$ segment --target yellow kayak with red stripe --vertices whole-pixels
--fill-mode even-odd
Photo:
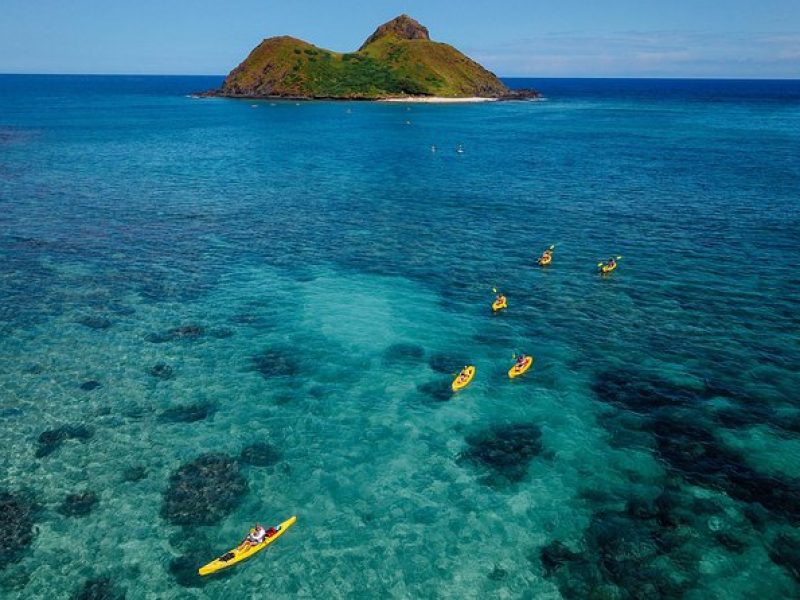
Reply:
[[[507,308],[507,300],[505,296],[501,296],[501,297],[495,300],[492,305],[492,308],[494,312]]]
[[[475,366],[468,366],[463,369],[452,383],[452,389],[454,392],[462,389],[469,385],[474,377],[476,370]]]
[[[273,535],[269,535],[259,544],[254,544],[246,540],[241,543],[240,545],[202,567],[198,571],[199,575],[204,576],[215,573],[247,559],[259,552],[275,541],[285,533],[297,520],[297,516],[293,516],[275,527]]]
[[[522,366],[515,364],[508,372],[508,376],[512,379],[517,377],[525,373],[532,365],[534,361],[533,357],[527,356]]]

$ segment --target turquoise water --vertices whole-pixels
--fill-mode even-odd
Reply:
[[[800,295],[800,83],[536,80],[547,101],[454,106],[230,101],[189,96],[219,83],[213,78],[2,77],[0,81],[0,542],[0,597],[247,598],[251,597],[534,598],[792,598],[800,595]],[[222,576],[199,580],[194,570],[235,544],[254,521],[275,524],[295,513],[299,522],[273,547]],[[468,362],[478,367],[474,384],[453,397],[447,390],[453,373]],[[518,352],[533,354],[537,362],[525,377],[509,382],[506,372]],[[612,255],[623,256],[615,273],[600,277],[595,263]],[[534,259],[549,244],[557,244],[553,266],[539,270]],[[493,286],[508,294],[509,310],[492,316]]]

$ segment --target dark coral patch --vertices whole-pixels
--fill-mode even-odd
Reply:
[[[693,484],[723,491],[732,498],[749,503],[759,503],[772,513],[782,516],[795,524],[800,524],[800,483],[762,474],[749,467],[741,455],[718,442],[714,435],[698,422],[689,422],[684,419],[665,417],[654,419],[650,429],[657,441],[657,455],[671,470]]]
[[[555,577],[561,596],[566,600],[581,600],[592,598],[607,600],[627,600],[633,598],[619,590],[610,582],[597,563],[586,558],[582,553],[580,557],[555,573]],[[660,598],[654,595],[653,599]]]
[[[34,515],[36,507],[20,495],[3,491],[0,495],[0,571],[5,565],[20,561],[24,549],[32,543],[34,532]]]
[[[742,554],[746,549],[748,545],[746,541],[739,535],[730,531],[722,531],[714,533],[714,537],[718,543],[730,552],[737,554]]]
[[[763,533],[770,522],[770,513],[762,506],[756,503],[745,506],[743,513],[744,515],[756,530]]]
[[[624,410],[613,418],[607,418],[602,422],[606,428],[618,423],[624,429],[648,434],[655,442],[654,452],[670,472],[693,484],[722,491],[732,498],[747,503],[758,503],[772,513],[800,525],[800,481],[765,475],[753,469],[741,454],[720,442],[712,431],[716,426],[737,427],[774,421],[774,411],[751,401],[746,395],[719,385],[706,384],[701,388],[679,386],[632,370],[623,372],[601,373],[592,386],[599,399]],[[705,408],[705,401],[724,395],[733,406],[713,413]]]
[[[122,476],[122,480],[126,482],[137,482],[142,480],[147,477],[147,471],[145,467],[140,465],[138,466],[134,466],[128,467],[123,471]]]
[[[277,448],[270,444],[265,442],[259,442],[246,446],[242,451],[239,458],[241,462],[253,466],[264,467],[273,465],[277,463],[281,460],[281,454]]]
[[[667,572],[656,569],[654,563],[660,555],[661,539],[658,526],[652,522],[629,519],[616,513],[598,513],[594,517],[586,535],[589,546],[594,550],[593,555],[599,558],[599,564],[606,579],[611,583],[627,592],[632,598],[642,598],[681,597],[681,591],[678,585],[674,583]]]
[[[114,322],[106,318],[98,316],[85,316],[78,319],[76,322],[88,328],[96,330],[104,330],[110,328]]]
[[[672,573],[659,567],[659,559],[669,546],[664,543],[662,531],[654,520],[631,518],[628,514],[610,511],[596,513],[584,535],[585,552],[579,553],[573,552],[560,542],[553,542],[541,550],[540,557],[546,577],[555,578],[562,596],[566,598],[608,597],[613,598],[681,598],[685,590],[686,581],[678,584]]]
[[[9,419],[18,417],[23,416],[24,412],[21,408],[15,407],[10,407],[8,408],[0,409],[0,419]]]
[[[491,484],[499,484],[505,482],[517,482],[525,478],[529,462],[542,452],[541,431],[535,424],[520,423],[516,424],[494,426],[476,435],[468,436],[466,440],[469,448],[460,455],[459,460],[464,461],[490,469],[492,474],[485,482]]]
[[[656,518],[659,514],[659,509],[655,501],[654,503],[648,499],[638,498],[635,497],[628,500],[625,511],[626,514],[636,519],[649,519]]]
[[[165,422],[180,423],[189,423],[203,420],[213,415],[217,408],[211,403],[200,402],[200,403],[172,407],[163,411],[159,416],[160,420]]]
[[[230,329],[226,328],[215,328],[208,332],[210,336],[216,339],[226,339],[231,337],[234,335],[234,331]]]
[[[68,517],[81,517],[89,515],[99,500],[96,494],[90,491],[85,491],[67,495],[62,503],[57,510],[61,514]]]
[[[154,377],[163,380],[168,380],[174,378],[174,369],[170,366],[164,363],[159,362],[149,369],[149,374]]]
[[[794,579],[800,582],[800,538],[784,534],[779,534],[771,546],[769,553],[770,558],[774,563],[783,567],[789,572]]]
[[[647,414],[657,409],[684,406],[696,404],[699,398],[699,391],[675,386],[663,381],[650,378],[643,379],[632,372],[616,370],[609,370],[598,375],[592,386],[594,392],[603,401],[614,406],[639,414]]]
[[[650,560],[656,557],[659,551],[657,526],[646,521],[629,519],[612,512],[595,514],[586,535],[590,541],[599,551],[598,556],[603,567],[616,580],[626,577],[634,566]]]
[[[31,572],[18,568],[8,570],[3,573],[3,577],[0,581],[0,590],[17,593],[17,595],[11,595],[12,598],[23,598],[22,591],[28,584],[31,578]],[[8,565],[0,566],[1,571]]]
[[[91,380],[84,382],[79,386],[81,390],[86,391],[92,391],[98,388],[102,385],[99,381],[95,380]]]
[[[211,577],[201,577],[198,573],[198,567],[210,561],[220,550],[217,541],[212,545],[201,529],[185,527],[170,537],[170,545],[181,554],[170,561],[167,569],[176,582],[183,587],[192,588],[200,588],[212,581],[218,581],[235,575],[236,571],[232,569],[218,573]]]
[[[436,353],[431,356],[428,362],[431,369],[438,373],[446,374],[455,376],[469,361],[466,357],[462,356],[450,355],[442,353]]]
[[[296,376],[299,372],[299,365],[295,356],[296,352],[287,349],[279,348],[268,348],[252,358],[254,368],[266,379]]]
[[[54,452],[67,440],[77,440],[81,442],[85,442],[91,438],[93,434],[93,430],[83,425],[65,425],[54,429],[43,432],[38,439],[38,447],[36,451],[36,458],[42,458]]]
[[[273,401],[277,405],[283,405],[290,404],[296,401],[298,398],[294,395],[290,393],[284,393],[276,396]]]
[[[205,331],[202,326],[194,325],[186,325],[174,328],[173,328],[168,331],[169,336],[174,339],[194,339],[203,335]]]
[[[170,341],[169,337],[165,334],[161,333],[156,333],[152,334],[145,335],[145,341],[152,343],[164,343]]]
[[[446,380],[442,379],[440,380],[430,381],[417,386],[417,390],[421,393],[429,397],[438,402],[442,402],[450,400],[454,394],[451,385],[451,380]]]
[[[186,325],[173,328],[163,333],[150,334],[145,337],[146,341],[153,343],[161,343],[181,341],[193,341],[199,339],[205,334],[205,330],[202,326],[196,325]]]
[[[604,597],[626,599],[651,598],[684,598],[690,588],[703,587],[703,577],[698,568],[702,546],[697,545],[698,537],[703,536],[720,544],[729,552],[740,553],[746,549],[746,541],[736,530],[708,532],[709,518],[725,514],[724,508],[713,499],[696,498],[693,494],[682,491],[682,487],[670,485],[655,498],[635,496],[627,499],[625,511],[601,510],[594,514],[581,543],[582,552],[576,553],[557,541],[548,545],[539,555],[546,577],[553,579],[564,598]],[[607,502],[618,506],[620,498],[613,494],[607,494]]]
[[[409,343],[397,343],[387,347],[383,354],[383,360],[385,364],[415,364],[423,361],[425,356],[425,352],[424,348],[418,345]]]
[[[639,415],[647,416],[657,411],[663,412],[678,408],[687,411],[704,411],[704,415],[723,427],[734,429],[769,424],[780,433],[793,434],[799,431],[797,423],[780,415],[765,402],[756,401],[744,393],[720,384],[706,382],[701,385],[691,387],[670,382],[632,369],[609,370],[598,375],[592,387],[598,398],[604,402]],[[715,410],[707,408],[707,402],[715,398],[725,398],[730,405]]]
[[[782,426],[788,422],[784,419],[780,419],[776,416],[775,412],[765,405],[755,404],[741,405],[735,407],[727,408],[716,411],[713,416],[718,423],[724,427],[732,429],[750,427],[756,425],[779,422]]]
[[[552,575],[562,566],[580,558],[581,554],[572,551],[560,541],[554,541],[541,549],[540,555],[540,559],[544,569],[545,576],[548,577]]]
[[[125,592],[116,587],[108,576],[88,580],[71,596],[71,600],[125,600]]]
[[[182,555],[172,559],[169,564],[168,570],[177,583],[183,587],[194,588],[199,588],[206,584],[210,578],[203,578],[198,573],[198,565],[202,565],[209,561],[209,557],[213,556],[207,552],[203,554],[199,551],[192,551],[191,553]]]
[[[162,518],[175,525],[207,525],[215,523],[230,512],[238,505],[248,488],[247,482],[241,474],[237,462],[224,454],[211,453],[200,456],[193,461],[182,466],[169,477],[169,488],[165,491],[161,514]]]

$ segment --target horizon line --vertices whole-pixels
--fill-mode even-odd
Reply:
[[[679,81],[696,80],[731,81],[800,81],[800,77],[741,77],[719,76],[667,76],[645,75],[641,76],[623,75],[584,76],[580,75],[539,76],[533,75],[495,75],[500,79],[541,79],[545,80],[570,79],[603,80],[613,79],[620,80],[675,80]],[[216,74],[190,74],[168,73],[60,73],[0,72],[0,77],[7,76],[43,76],[66,77],[207,77],[224,78],[228,75]]]

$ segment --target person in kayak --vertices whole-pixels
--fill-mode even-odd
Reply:
[[[269,536],[269,532],[261,525],[257,523],[247,536],[246,541],[253,545],[257,545],[263,543],[264,539]]]
[[[525,365],[527,361],[527,356],[523,354],[522,354],[517,358],[516,362],[515,367],[518,371],[525,367]]]
[[[613,258],[609,258],[605,265],[609,268],[611,268],[615,267],[616,263],[615,259],[612,257]]]
[[[550,247],[544,250],[542,254],[538,260],[539,263],[545,262],[549,262],[552,258],[553,250],[554,250],[554,246],[550,246]]]
[[[468,367],[465,366],[460,373],[457,379],[457,383],[462,383],[468,380],[469,376]]]
[[[502,304],[506,302],[506,297],[502,294],[498,294],[495,300],[495,303],[498,304]]]

